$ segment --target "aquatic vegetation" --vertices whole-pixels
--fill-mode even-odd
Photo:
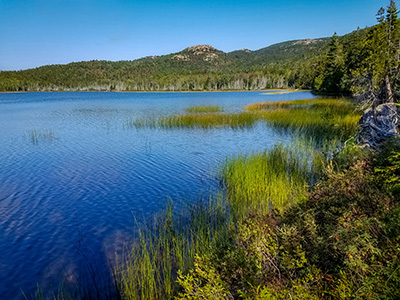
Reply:
[[[316,174],[321,171],[322,165],[319,161],[323,155],[320,151],[313,151],[310,144],[298,142],[291,149],[278,146],[267,152],[248,156],[229,159],[221,170],[221,179],[225,186],[227,193],[224,197],[222,194],[210,198],[207,202],[202,201],[188,206],[179,213],[173,210],[173,206],[169,205],[163,215],[156,217],[152,225],[139,230],[139,240],[134,245],[126,260],[118,272],[120,280],[120,289],[126,299],[168,299],[178,294],[180,284],[187,289],[194,286],[189,277],[199,275],[202,269],[207,269],[208,276],[200,281],[212,279],[221,282],[221,278],[213,277],[207,257],[214,257],[216,250],[234,247],[237,231],[242,232],[245,220],[252,214],[267,215],[272,211],[281,211],[289,205],[305,199],[309,184]],[[211,287],[202,292],[207,293],[214,291],[215,287]]]
[[[246,106],[246,110],[250,111],[254,111],[267,110],[281,108],[287,108],[291,107],[294,108],[298,108],[307,107],[312,109],[317,108],[327,108],[330,110],[335,110],[335,112],[339,112],[342,114],[347,114],[356,108],[354,106],[349,100],[345,99],[329,99],[318,98],[314,99],[304,99],[298,100],[280,101],[276,101],[260,102],[251,104]]]
[[[201,112],[204,108],[204,113],[192,113],[180,115],[166,116],[156,118],[140,119],[132,120],[127,123],[128,127],[142,128],[141,127],[172,129],[175,128],[201,128],[205,129],[227,127],[235,129],[238,128],[251,128],[257,121],[263,121],[277,129],[298,134],[305,134],[309,137],[315,140],[320,139],[337,139],[346,140],[354,133],[361,114],[349,100],[343,99],[307,99],[303,100],[268,102],[264,102],[247,105],[246,112],[225,114],[205,112],[210,107],[193,107],[194,111]]]
[[[333,141],[325,143],[325,147],[320,147],[318,151],[316,144],[309,140],[299,140],[294,144],[289,147],[277,146],[268,151],[258,153],[254,153],[246,156],[241,155],[227,159],[221,171],[221,175],[223,179],[224,186],[227,192],[227,198],[236,219],[241,219],[256,211],[259,214],[266,214],[274,210],[281,211],[291,204],[297,203],[300,199],[304,198],[311,184],[316,181],[321,176],[323,168],[329,163],[331,155],[335,150],[336,145]]]
[[[204,114],[192,114],[182,115],[166,116],[158,118],[154,118],[134,120],[128,123],[128,126],[137,128],[146,127],[155,128],[157,127],[166,129],[181,128],[201,128],[206,129],[226,127],[234,129],[239,129],[252,127],[258,119],[257,116],[251,113],[243,112],[244,113],[232,114],[206,113]]]
[[[193,106],[195,107],[190,107],[185,110],[189,113],[214,113],[221,112],[224,110],[219,106]]]
[[[205,202],[187,205],[181,213],[174,212],[172,203],[168,206],[164,213],[156,217],[151,226],[140,226],[139,233],[139,239],[134,245],[118,272],[117,278],[120,278],[120,286],[124,299],[170,299],[177,291],[179,286],[176,282],[178,271],[185,273],[194,266],[195,255],[208,255],[211,250],[228,241],[229,229],[229,219],[222,195],[217,196]]]
[[[354,133],[362,113],[356,109],[355,105],[348,100],[344,99],[307,99],[305,100],[266,102],[257,103],[246,106],[246,109],[255,113],[258,117],[266,122],[270,125],[279,130],[292,131],[294,130],[300,133],[304,133],[316,139],[337,138],[344,140],[348,138]]]
[[[46,130],[32,130],[25,134],[25,136],[32,144],[37,145],[39,144],[39,142],[43,141],[47,142],[52,141],[56,139],[55,133],[50,129]]]
[[[302,91],[306,91],[304,90],[292,89],[286,89],[282,90],[273,90],[262,93],[260,94],[263,95],[273,95],[286,94],[298,92]]]

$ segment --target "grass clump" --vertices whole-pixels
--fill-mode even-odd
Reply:
[[[304,100],[268,102],[264,102],[252,104],[246,107],[247,110],[257,114],[259,118],[265,121],[276,129],[287,131],[295,131],[312,137],[316,139],[337,138],[344,140],[351,136],[354,133],[361,114],[349,100],[343,99],[307,99]]]
[[[189,113],[216,113],[221,112],[224,110],[219,106],[193,106],[195,107],[190,107],[185,110]]]
[[[139,240],[134,245],[124,264],[118,272],[120,287],[124,299],[172,299],[179,289],[177,282],[178,274],[186,273],[194,266],[196,255],[208,255],[212,249],[219,247],[228,241],[229,223],[222,196],[218,196],[209,200],[209,202],[189,206],[179,215],[174,212],[171,204],[162,215],[158,216],[150,227],[143,227],[139,232]]]
[[[236,213],[241,218],[251,212],[257,211],[261,213],[267,213],[274,209],[282,210],[287,205],[294,202],[306,192],[307,188],[307,183],[310,176],[309,162],[306,157],[299,159],[295,152],[280,145],[272,150],[247,156],[240,156],[228,159],[225,164],[222,170],[222,175],[228,195],[229,202],[232,207],[232,211]]]
[[[164,117],[159,119],[158,125],[163,128],[201,128],[206,129],[213,128],[228,127],[234,129],[247,128],[253,126],[257,119],[254,115],[249,113],[229,114],[213,114],[197,114],[181,115]]]
[[[255,103],[250,105],[246,106],[246,110],[251,111],[258,111],[275,109],[280,108],[301,108],[305,107],[314,108],[328,108],[329,110],[333,110],[341,112],[342,114],[346,114],[350,111],[354,110],[354,106],[349,100],[343,99],[303,99],[299,100],[277,101],[272,101]]]
[[[37,145],[41,142],[51,142],[55,140],[56,138],[55,133],[50,129],[46,129],[48,130],[32,130],[25,134],[25,136],[33,145]]]
[[[154,119],[149,119],[132,121],[128,125],[131,127],[142,128],[140,127],[161,128],[167,129],[180,128],[199,128],[206,129],[226,127],[234,129],[238,129],[249,128],[253,126],[257,120],[257,116],[250,113],[245,112],[237,114],[223,114],[215,113],[193,114],[181,115],[167,116]]]

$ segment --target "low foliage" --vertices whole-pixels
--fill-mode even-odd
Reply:
[[[326,171],[326,179],[317,184],[309,195],[307,201],[301,201],[280,213],[272,212],[266,214],[252,213],[237,223],[237,230],[231,232],[233,244],[225,249],[214,249],[211,256],[212,265],[204,264],[203,267],[212,270],[212,279],[203,277],[201,283],[192,271],[190,280],[199,283],[195,290],[199,291],[211,284],[211,280],[223,280],[219,284],[225,296],[217,299],[391,299],[400,298],[400,198],[395,189],[398,183],[393,176],[398,170],[400,148],[391,147],[389,156],[383,157],[366,154],[363,160],[354,160],[350,167],[337,171],[328,167]],[[180,295],[181,299],[205,299],[185,288],[186,294]],[[183,287],[187,286],[188,277],[182,277],[180,283]],[[203,274],[209,273],[203,269]]]

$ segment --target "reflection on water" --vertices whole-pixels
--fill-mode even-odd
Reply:
[[[108,273],[107,260],[114,257],[117,252],[132,239],[135,222],[133,216],[147,218],[164,207],[167,197],[184,201],[193,201],[217,188],[217,184],[214,180],[218,165],[228,156],[239,153],[263,150],[286,139],[260,122],[250,129],[239,130],[225,129],[190,129],[130,128],[125,126],[129,120],[184,113],[187,107],[207,105],[221,106],[226,113],[242,111],[243,107],[253,102],[312,98],[309,92],[278,95],[263,95],[257,92],[195,93],[111,93],[72,92],[68,93],[42,93],[0,94],[0,157],[1,161],[0,182],[0,292],[2,299],[23,299],[20,288],[30,295],[38,284],[46,289],[60,281],[75,283],[79,274],[94,272],[88,266],[96,266],[96,274]]]

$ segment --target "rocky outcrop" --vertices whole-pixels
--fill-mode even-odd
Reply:
[[[358,133],[356,138],[358,143],[364,146],[370,147],[374,149],[378,148],[381,143],[391,138],[396,137],[400,137],[399,131],[400,121],[400,107],[399,107],[393,103],[386,103],[378,106],[374,109],[370,108],[365,111],[359,122],[360,129]]]
[[[209,62],[217,59],[222,55],[226,53],[217,49],[209,45],[197,45],[195,46],[189,47],[178,53],[173,56],[172,57],[173,60],[180,61],[194,61],[198,60],[209,61]]]
[[[196,55],[200,55],[208,53],[221,52],[215,48],[209,45],[195,45],[197,46],[192,46],[185,49],[191,52]]]

